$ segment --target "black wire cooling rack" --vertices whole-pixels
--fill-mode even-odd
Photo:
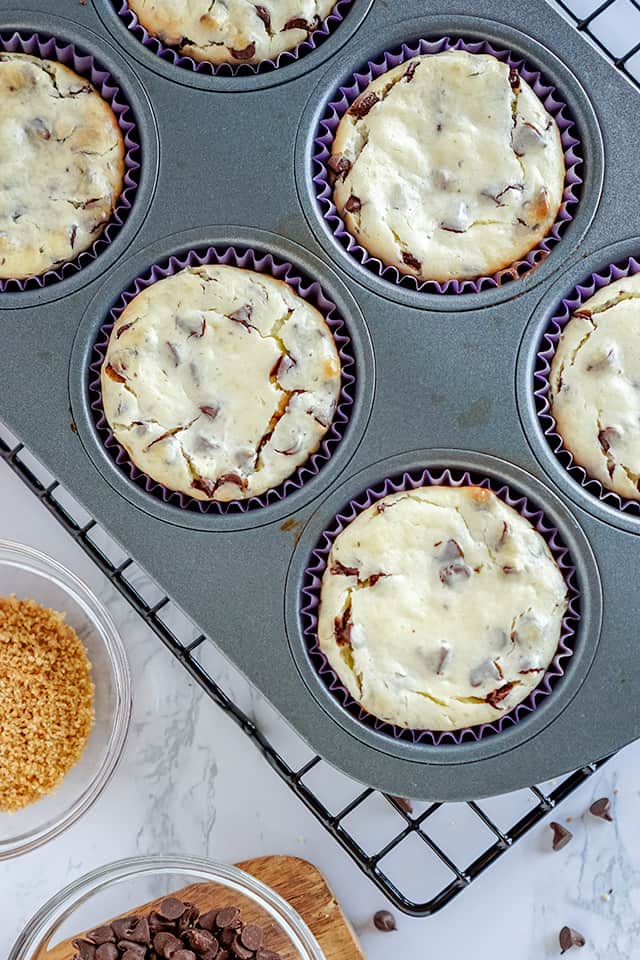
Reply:
[[[16,439],[0,426],[0,457],[10,466],[81,547],[214,702],[239,725],[275,771],[364,872],[399,910],[414,916],[429,916],[448,904],[569,795],[593,775],[600,764],[591,764],[555,782],[484,801],[455,804],[411,804],[352,782],[298,742],[297,749],[277,747],[256,722],[216,683],[208,652],[215,649],[203,634],[195,635],[173,601],[156,587],[155,595],[140,587],[132,573],[139,569],[133,558],[124,556],[108,535]],[[602,2],[549,0],[633,83],[640,88],[640,0],[606,0]],[[301,747],[306,756],[300,761]],[[636,36],[636,44],[627,45]]]

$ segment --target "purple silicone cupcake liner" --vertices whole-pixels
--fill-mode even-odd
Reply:
[[[458,38],[444,37],[433,41],[421,39],[386,52],[353,74],[348,83],[340,87],[328,105],[320,122],[314,142],[312,161],[316,195],[323,217],[345,251],[372,272],[393,283],[414,290],[442,294],[476,293],[483,289],[500,287],[505,282],[521,277],[538,267],[560,240],[565,226],[572,218],[572,210],[578,205],[580,188],[583,182],[579,169],[583,162],[580,142],[575,133],[575,124],[566,105],[559,97],[555,86],[545,82],[540,73],[528,65],[524,59],[484,41],[471,42]],[[454,279],[441,283],[433,280],[421,281],[370,255],[348,230],[333,201],[333,190],[327,165],[336,131],[340,121],[350,106],[372,81],[404,62],[418,55],[435,54],[448,50],[461,50],[476,54],[490,54],[517,70],[532,88],[547,110],[554,118],[560,131],[566,170],[563,198],[556,220],[549,234],[523,258],[492,275],[460,280]]]
[[[596,273],[575,288],[561,303],[542,336],[536,358],[533,389],[537,414],[549,446],[559,461],[573,478],[584,488],[601,501],[629,514],[640,516],[640,501],[624,498],[605,487],[596,479],[590,476],[581,465],[575,462],[573,455],[565,446],[563,439],[556,429],[556,422],[551,412],[549,400],[549,376],[553,359],[564,329],[577,309],[600,289],[616,281],[640,273],[640,260],[631,257],[623,262],[609,265],[604,271]]]
[[[341,441],[348,424],[354,399],[356,379],[356,363],[351,341],[346,326],[335,304],[327,297],[319,283],[303,277],[294,266],[267,253],[249,248],[211,246],[169,258],[153,266],[143,276],[137,277],[122,294],[111,310],[108,322],[101,326],[92,354],[88,387],[90,403],[98,435],[114,461],[135,484],[159,499],[183,509],[222,514],[244,512],[281,501],[318,473]],[[283,483],[259,496],[227,502],[197,500],[167,488],[138,469],[113,434],[104,414],[100,375],[113,325],[131,300],[139,293],[159,280],[173,275],[186,267],[200,266],[214,263],[235,266],[268,274],[290,285],[298,295],[312,303],[322,314],[333,335],[341,359],[342,375],[341,391],[332,422],[318,450]]]
[[[421,471],[409,471],[383,481],[350,501],[335,517],[331,525],[324,532],[304,573],[301,594],[301,615],[303,634],[310,660],[324,686],[350,715],[369,728],[397,740],[436,745],[476,741],[498,733],[518,723],[551,694],[565,673],[566,664],[573,654],[576,640],[576,627],[580,619],[580,595],[576,583],[576,572],[558,531],[545,517],[544,512],[529,502],[526,496],[513,490],[505,483],[466,471],[434,468]],[[344,686],[319,645],[317,634],[317,616],[322,580],[331,547],[337,536],[363,511],[387,495],[428,485],[443,485],[457,487],[473,485],[489,489],[528,520],[544,538],[565,579],[568,593],[568,606],[563,623],[557,652],[539,686],[521,703],[493,722],[454,731],[418,730],[392,725],[365,711]]]
[[[281,52],[275,60],[268,59],[256,64],[241,63],[235,64],[230,63],[214,64],[208,61],[196,61],[191,57],[180,54],[176,48],[166,45],[143,26],[129,6],[127,0],[113,0],[114,9],[132,34],[148,49],[158,57],[176,66],[201,74],[207,74],[213,76],[231,76],[254,75],[272,71],[298,60],[318,47],[332,34],[343,21],[353,4],[354,0],[338,0],[329,14],[305,40],[292,50]]]
[[[0,279],[0,292],[22,291],[48,286],[76,273],[93,260],[111,243],[122,227],[130,212],[138,185],[140,165],[140,140],[133,117],[133,112],[122,91],[109,72],[100,65],[93,56],[80,50],[76,45],[46,34],[23,31],[0,31],[0,49],[5,52],[22,53],[60,62],[91,82],[103,98],[111,107],[117,119],[125,144],[125,164],[123,188],[115,208],[106,226],[90,248],[82,252],[74,259],[63,263],[56,269],[50,269],[43,274],[21,279]]]

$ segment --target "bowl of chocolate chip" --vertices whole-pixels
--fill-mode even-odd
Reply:
[[[304,921],[284,899],[259,880],[237,868],[205,860],[170,857],[151,857],[123,860],[98,869],[76,881],[52,898],[29,922],[10,953],[9,960],[324,960],[324,955]]]

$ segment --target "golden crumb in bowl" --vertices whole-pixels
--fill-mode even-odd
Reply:
[[[65,622],[64,615],[46,608],[31,600],[22,600],[12,596],[0,599],[0,811],[14,812],[52,792],[79,759],[86,745],[94,723],[94,685],[91,679],[91,666],[84,646],[74,629]]]

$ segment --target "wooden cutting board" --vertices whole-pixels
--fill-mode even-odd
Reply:
[[[282,856],[269,856],[241,862],[238,867],[257,878],[280,894],[300,914],[311,930],[328,960],[365,960],[353,931],[322,874],[313,865],[299,858]],[[179,899],[192,901],[204,911],[228,904],[231,898],[218,889],[212,894],[211,884],[199,883],[174,892]],[[42,960],[70,960],[76,954],[71,942],[75,935],[42,955]],[[284,940],[279,938],[278,930],[265,930],[266,944],[270,949],[283,952],[284,960],[290,957]],[[257,911],[252,917],[250,903],[244,902],[242,908],[243,921],[249,922],[261,920]],[[142,906],[133,906],[126,912],[131,914],[149,911],[159,904],[159,900]],[[221,895],[225,902],[220,902]]]

